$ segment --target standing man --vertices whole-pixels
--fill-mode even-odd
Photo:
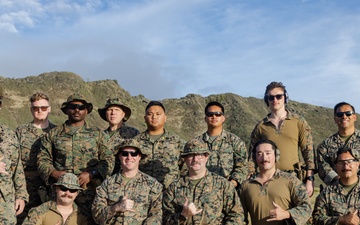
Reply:
[[[48,116],[51,111],[51,107],[49,103],[49,98],[45,93],[37,92],[30,97],[30,110],[33,117],[33,121],[27,124],[22,124],[16,128],[15,132],[20,144],[20,151],[21,159],[24,169],[26,181],[26,185],[29,196],[29,202],[25,206],[24,212],[18,216],[18,220],[17,224],[22,224],[22,222],[31,208],[38,206],[42,203],[41,199],[38,193],[40,187],[44,188],[46,185],[44,181],[41,178],[37,171],[36,161],[40,146],[40,138],[49,132],[49,130],[56,126],[48,120]]]
[[[209,171],[206,166],[208,160],[211,153],[205,143],[199,140],[193,139],[187,143],[181,156],[184,157],[188,170],[187,175],[182,175],[180,179],[173,182],[164,194],[163,208],[164,210],[164,224],[168,225],[179,224],[189,225],[194,224],[204,225],[211,224],[233,224],[239,225],[244,224],[243,210],[238,196],[234,186],[223,177]]]
[[[355,128],[355,122],[357,118],[354,107],[350,104],[345,102],[341,102],[336,104],[334,108],[334,120],[338,127],[338,132],[327,138],[317,147],[319,176],[323,181],[324,183],[328,185],[337,181],[339,176],[335,170],[335,166],[332,161],[332,159],[336,154],[339,149],[344,147],[354,149],[360,149],[360,131]]]
[[[334,183],[328,186],[317,196],[313,213],[314,225],[335,225],[339,224],[344,225],[356,225],[360,224],[360,211],[359,213],[360,205],[360,188],[358,172],[359,170],[359,160],[360,154],[359,149],[340,148],[332,158],[336,171],[339,177]]]
[[[96,196],[92,206],[92,210],[95,221],[100,224],[110,224],[108,225],[125,224],[140,225],[145,224],[158,225],[162,225],[162,185],[154,178],[139,171],[139,164],[141,160],[147,156],[142,153],[139,143],[136,140],[128,139],[119,147],[119,156],[121,164],[121,172],[113,175],[105,180],[96,190]]]
[[[52,184],[55,188],[56,194],[56,200],[54,201],[51,200],[44,203],[37,207],[31,209],[27,217],[22,225],[60,225],[64,224],[73,225],[89,225],[86,217],[79,213],[77,205],[74,201],[82,189],[79,185],[77,176],[71,173],[66,173],[61,175],[57,183]]]
[[[25,201],[28,202],[28,194],[26,190],[26,185],[23,167],[21,161],[19,151],[19,145],[18,141],[14,132],[4,125],[0,124],[0,135],[1,139],[0,144],[0,224],[12,225],[16,225],[16,216],[22,213],[24,209],[25,205]],[[2,105],[3,91],[2,87],[0,87],[0,110]]]
[[[170,183],[179,178],[183,163],[180,157],[180,153],[182,152],[185,142],[185,141],[176,135],[166,131],[164,127],[167,119],[165,112],[165,108],[161,102],[157,101],[152,101],[146,106],[144,119],[147,126],[147,130],[141,133],[134,138],[140,143],[142,151],[148,156],[141,162],[139,167],[141,171],[157,179],[166,189]]]
[[[254,144],[261,139],[269,139],[276,143],[280,151],[282,156],[280,160],[277,164],[278,169],[290,172],[298,172],[298,178],[302,180],[301,160],[299,154],[299,148],[305,163],[305,168],[303,168],[306,172],[304,181],[306,186],[307,192],[310,197],[313,195],[314,187],[314,180],[315,162],[312,136],[310,127],[304,118],[286,109],[286,105],[288,102],[288,94],[284,85],[280,82],[271,82],[266,88],[264,96],[264,101],[270,110],[270,114],[257,124],[251,134],[251,140],[250,149],[253,149]],[[250,158],[248,162],[252,162]]]
[[[196,139],[202,140],[208,147],[210,153],[209,158],[207,163],[207,167],[210,172],[214,172],[230,181],[237,187],[245,180],[248,172],[247,163],[247,151],[245,143],[236,135],[223,129],[223,124],[226,120],[224,106],[218,102],[214,101],[208,103],[205,108],[205,121],[208,127],[207,131],[200,136],[196,137]]]
[[[89,218],[92,218],[91,211],[91,204],[95,195],[95,189],[105,178],[111,174],[114,164],[114,158],[108,142],[109,136],[97,128],[89,125],[85,122],[86,115],[91,112],[93,108],[92,104],[87,102],[81,94],[74,94],[68,97],[67,101],[62,104],[61,109],[64,113],[68,115],[68,120],[61,126],[53,128],[49,133],[41,139],[41,146],[37,162],[39,174],[47,184],[52,184],[56,182],[61,175],[69,172],[73,173],[78,177],[80,186],[85,189],[78,196],[75,201],[79,207],[81,212]]]
[[[108,99],[106,103],[104,108],[97,109],[101,118],[109,123],[109,127],[103,132],[109,134],[110,138],[109,142],[112,144],[112,150],[116,149],[115,147],[122,143],[126,139],[132,138],[141,133],[137,129],[126,125],[125,122],[130,118],[131,114],[131,109],[123,104],[118,98]],[[112,174],[114,174],[118,172],[120,168],[120,162],[118,157],[116,156],[117,152],[114,151],[115,159],[115,165],[114,170]]]
[[[311,215],[312,210],[310,200],[303,183],[292,174],[276,169],[275,162],[279,161],[280,157],[280,152],[274,142],[270,140],[259,140],[254,146],[252,153],[252,157],[259,168],[259,172],[243,183],[240,192],[240,198],[245,214],[245,221],[249,225],[248,214],[251,216],[251,225],[263,225],[269,223],[276,225],[296,224],[297,225],[305,224]]]

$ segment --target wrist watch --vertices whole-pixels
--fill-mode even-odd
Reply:
[[[90,169],[89,172],[93,177],[97,177],[99,174],[99,172],[95,169]]]
[[[313,176],[309,176],[305,179],[307,180],[314,181],[315,179],[315,177]]]

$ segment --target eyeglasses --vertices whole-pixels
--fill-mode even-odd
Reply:
[[[130,156],[129,155],[129,154],[133,157],[135,157],[139,155],[139,152],[137,151],[133,152],[123,151],[121,152],[121,156],[126,157]]]
[[[275,95],[267,95],[268,100],[270,101],[274,101],[275,97],[277,100],[281,100],[284,95],[285,94],[279,94]]]
[[[64,186],[59,186],[60,190],[64,192],[69,191],[70,193],[74,193],[78,191],[77,189],[70,189]]]
[[[216,117],[220,117],[224,114],[221,112],[208,112],[205,114],[207,117],[211,117],[215,115]]]
[[[30,107],[35,111],[38,111],[40,108],[41,111],[45,111],[50,107],[48,106],[34,106]]]
[[[354,162],[358,162],[358,160],[354,159],[349,159],[347,160],[338,160],[336,163],[342,166],[349,165],[347,166],[351,166]]]
[[[348,117],[349,117],[355,113],[352,111],[346,111],[344,112],[337,112],[336,115],[337,117],[341,118],[345,115],[344,114]]]
[[[85,110],[86,109],[86,105],[82,104],[69,104],[68,107],[68,109],[73,110],[77,109],[80,110]]]
[[[206,155],[206,153],[203,153],[199,154],[192,154],[186,155],[191,158],[204,159]]]

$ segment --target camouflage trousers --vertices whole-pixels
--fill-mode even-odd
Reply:
[[[0,199],[0,224],[5,225],[15,225],[17,221],[15,214],[16,214],[15,209],[15,203],[13,202],[4,202],[3,198],[1,196]]]

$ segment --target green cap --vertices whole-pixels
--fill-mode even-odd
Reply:
[[[198,139],[192,139],[185,144],[183,153],[181,153],[181,156],[184,157],[187,155],[192,154],[203,154],[205,153],[210,154],[210,151],[207,144],[204,142]]]
[[[62,175],[61,175],[59,179],[58,178],[58,182],[53,184],[54,185],[59,186],[63,186],[69,189],[72,189],[83,190],[80,186],[79,184],[78,177],[75,175],[71,173],[66,173]]]
[[[61,109],[64,114],[67,114],[67,107],[69,103],[75,101],[79,101],[86,105],[87,109],[88,109],[88,113],[90,113],[92,111],[93,107],[92,103],[89,103],[87,102],[82,94],[77,93],[69,96],[66,102],[62,103]]]
[[[124,111],[125,115],[123,119],[123,122],[125,122],[130,118],[131,114],[131,109],[123,104],[119,98],[115,98],[111,99],[108,99],[104,107],[104,108],[97,109],[100,116],[103,120],[107,121],[106,114],[107,109],[111,106],[117,106],[121,108]]]

